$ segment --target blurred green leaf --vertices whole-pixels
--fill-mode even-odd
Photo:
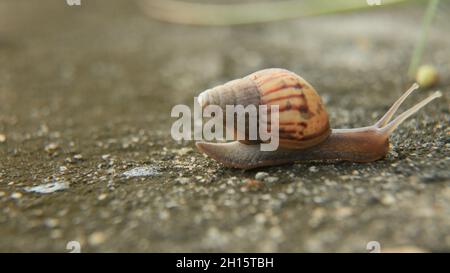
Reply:
[[[380,0],[381,5],[368,5],[376,0],[335,0],[331,1],[315,0],[291,0],[260,2],[248,2],[228,4],[218,4],[187,2],[176,0],[139,0],[140,5],[150,17],[160,20],[174,23],[200,25],[234,25],[258,23],[269,22],[303,17],[308,16],[350,11],[372,8],[375,8],[412,1],[410,0]]]

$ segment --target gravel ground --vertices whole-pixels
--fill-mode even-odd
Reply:
[[[82,7],[69,7],[62,1],[0,1],[0,180],[0,251],[34,252],[38,251],[65,252],[68,241],[78,241],[83,252],[125,251],[129,252],[220,251],[284,252],[339,251],[365,252],[368,241],[378,241],[383,251],[450,251],[450,222],[449,119],[450,45],[448,8],[440,13],[430,34],[425,61],[436,65],[441,74],[440,88],[444,96],[403,124],[391,137],[392,150],[385,159],[366,164],[340,163],[308,163],[246,171],[225,168],[199,153],[192,142],[177,143],[170,138],[170,109],[178,103],[192,105],[194,96],[204,89],[266,67],[282,67],[297,72],[310,82],[323,97],[334,128],[364,126],[374,122],[411,83],[404,75],[417,37],[422,7],[402,6],[377,11],[324,16],[263,25],[213,28],[172,25],[149,20],[132,1],[82,1]],[[421,90],[405,103],[404,110],[433,90]]]

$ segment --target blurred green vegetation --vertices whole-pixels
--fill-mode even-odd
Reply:
[[[276,21],[300,18],[310,16],[339,13],[344,12],[354,12],[369,9],[390,7],[395,4],[404,4],[419,3],[426,4],[427,1],[413,0],[335,0],[331,1],[321,0],[294,0],[272,1],[258,1],[254,0],[240,1],[198,1],[162,0],[138,0],[144,11],[152,18],[173,23],[210,26],[225,26],[273,22]],[[413,78],[421,62],[422,56],[426,46],[427,36],[433,20],[438,10],[439,0],[428,0],[428,5],[422,20],[420,35],[411,58],[408,73],[409,78]]]
[[[309,16],[328,14],[386,7],[394,4],[398,4],[415,1],[409,0],[335,0],[331,1],[325,0],[299,0],[261,1],[242,1],[238,2],[232,1],[201,1],[159,0],[138,0],[147,14],[153,18],[168,22],[197,25],[234,25],[262,23],[299,18]]]

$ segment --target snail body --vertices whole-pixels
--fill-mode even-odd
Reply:
[[[431,101],[441,95],[439,90],[391,121],[392,117],[401,104],[419,85],[415,84],[399,98],[382,118],[372,126],[350,129],[330,129],[328,114],[319,95],[311,85],[298,75],[288,70],[275,68],[258,71],[240,79],[234,80],[201,93],[198,98],[199,104],[204,108],[209,105],[217,105],[225,111],[227,105],[256,105],[277,105],[279,109],[279,148],[274,151],[261,151],[259,147],[260,141],[248,141],[247,132],[236,132],[236,135],[243,135],[243,140],[226,143],[197,142],[196,145],[200,151],[229,167],[248,169],[267,166],[314,160],[341,160],[357,162],[371,162],[384,157],[389,152],[389,135],[407,118]]]

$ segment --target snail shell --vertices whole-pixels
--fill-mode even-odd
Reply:
[[[320,97],[313,87],[300,76],[290,71],[283,69],[273,68],[258,71],[243,78],[234,80],[203,92],[199,96],[198,100],[203,109],[208,105],[217,105],[225,111],[227,105],[242,105],[245,107],[249,105],[267,105],[269,109],[271,105],[279,105],[279,139],[280,147],[292,149],[304,149],[318,144],[325,140],[331,133],[327,112]],[[248,142],[247,138],[242,143]],[[266,119],[270,121],[270,116]]]

